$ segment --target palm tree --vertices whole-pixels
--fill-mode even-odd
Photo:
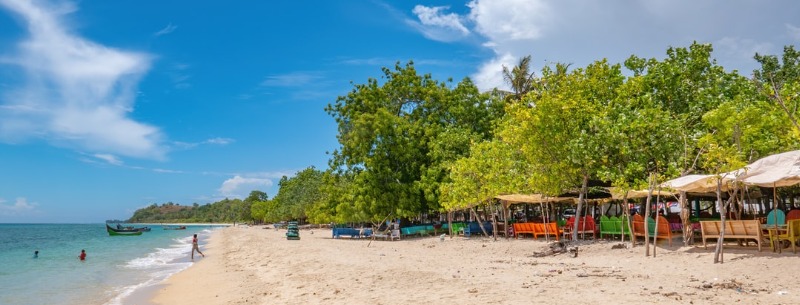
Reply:
[[[527,93],[533,90],[534,86],[534,73],[529,70],[531,56],[529,55],[521,58],[518,64],[510,70],[505,66],[503,66],[503,78],[511,87],[513,94],[511,98],[518,101]]]

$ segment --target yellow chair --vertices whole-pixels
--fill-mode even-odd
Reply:
[[[779,247],[782,240],[786,240],[790,242],[792,247],[793,253],[797,253],[796,250],[796,244],[800,239],[800,219],[795,219],[787,222],[786,230],[769,230],[769,237],[774,251],[775,247]]]

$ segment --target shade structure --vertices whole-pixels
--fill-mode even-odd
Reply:
[[[565,197],[548,197],[541,194],[508,194],[504,195],[498,195],[494,197],[509,204],[526,203],[543,203],[556,202],[573,203],[575,198]]]
[[[627,192],[627,199],[646,198],[649,192],[648,190],[631,190]],[[653,197],[659,196],[665,198],[673,197],[677,194],[675,192],[666,190],[662,190],[659,192],[658,190],[654,190],[652,194]],[[619,200],[623,199],[625,192],[618,188],[609,188],[612,196],[612,199]]]
[[[772,188],[790,186],[800,183],[800,150],[797,150],[768,156],[758,160],[744,167],[738,177],[738,180],[746,184]]]
[[[723,179],[722,187],[722,191],[726,191],[728,183],[734,181],[734,176],[731,172],[726,174],[716,175],[702,175],[698,174],[688,175],[669,180],[661,184],[662,187],[678,191],[682,191],[696,193],[711,193],[716,192],[718,176]]]

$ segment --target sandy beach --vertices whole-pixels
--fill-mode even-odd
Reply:
[[[799,254],[793,254],[790,249],[775,254],[767,247],[761,253],[753,246],[741,247],[727,242],[724,264],[713,264],[713,249],[701,246],[683,247],[677,238],[671,247],[660,241],[655,258],[645,256],[643,247],[612,249],[619,241],[590,241],[579,244],[577,258],[568,253],[539,257],[534,254],[548,251],[549,245],[545,240],[465,237],[419,237],[393,241],[342,238],[333,240],[329,229],[301,230],[301,241],[287,241],[284,230],[257,227],[231,227],[218,230],[201,247],[207,257],[195,258],[196,264],[172,277],[156,289],[151,302],[157,304],[415,304],[435,302],[462,304],[594,304],[610,302],[616,304],[638,304],[655,302],[662,304],[800,304],[800,287],[796,278],[800,268]]]

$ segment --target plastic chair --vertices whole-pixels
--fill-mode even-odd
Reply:
[[[774,230],[776,229],[769,230],[769,236],[770,242],[773,247],[773,252],[778,247],[782,246],[781,241],[785,240],[790,241],[793,253],[796,253],[796,244],[800,239],[800,219],[795,219],[788,222],[786,230]]]
[[[782,210],[776,209],[772,211],[767,215],[766,224],[769,225],[776,225],[774,224],[781,225],[786,224],[786,218],[785,214]]]
[[[787,222],[791,220],[798,219],[800,219],[800,209],[796,209],[789,211],[786,215],[786,220]]]

